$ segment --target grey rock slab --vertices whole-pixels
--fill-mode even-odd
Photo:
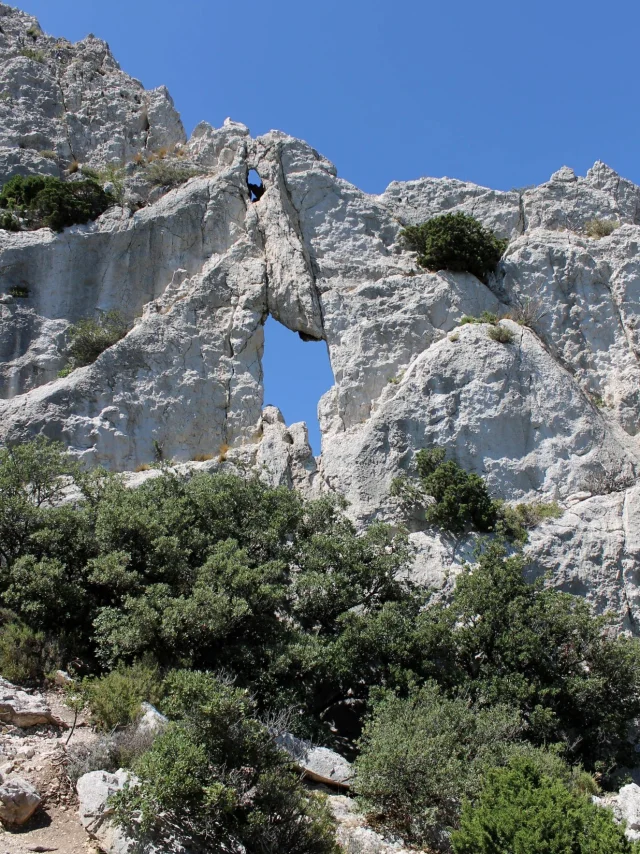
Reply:
[[[307,778],[331,786],[348,790],[353,775],[350,763],[334,751],[325,747],[315,746],[288,733],[286,733],[276,738],[276,743],[289,754],[291,758]]]
[[[53,715],[44,698],[38,693],[28,693],[4,679],[0,678],[0,722],[23,728],[49,724],[60,727],[66,727],[65,723]]]
[[[132,782],[129,772],[120,769],[114,774],[103,771],[89,772],[78,779],[76,786],[78,797],[78,811],[80,821],[91,837],[97,841],[102,850],[110,854],[127,854],[134,849],[134,842],[109,818],[108,798],[122,789],[125,784]]]
[[[0,820],[8,826],[20,826],[26,823],[41,805],[42,800],[35,787],[23,779],[15,777],[0,783]]]

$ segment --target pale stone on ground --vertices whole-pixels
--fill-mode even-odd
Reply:
[[[26,823],[40,806],[41,799],[36,789],[28,782],[20,778],[15,777],[2,782],[0,779],[0,820],[8,826],[20,826]]]
[[[45,724],[51,724],[57,726],[65,726],[65,724],[54,716],[42,696],[37,692],[30,694],[0,677],[0,722],[20,727],[30,727]]]

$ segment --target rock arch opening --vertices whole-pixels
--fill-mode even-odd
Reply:
[[[248,173],[247,182],[251,202],[256,202],[260,200],[266,189],[258,172],[254,169],[250,169]]]
[[[334,380],[326,341],[296,334],[270,316],[263,325],[265,338],[263,359],[264,405],[276,405],[281,411],[288,426],[301,420],[307,423],[310,445],[315,456],[320,455],[321,441],[317,410],[320,397],[333,386]]]

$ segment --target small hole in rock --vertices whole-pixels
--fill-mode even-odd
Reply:
[[[247,183],[250,195],[251,202],[257,202],[261,198],[265,191],[265,187],[258,173],[255,169],[251,169],[248,174]]]

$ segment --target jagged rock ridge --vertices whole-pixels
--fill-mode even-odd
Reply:
[[[123,202],[89,225],[53,232],[0,233],[0,431],[3,441],[24,440],[40,432],[63,441],[83,461],[127,472],[160,456],[183,463],[210,456],[204,467],[256,465],[264,477],[318,494],[329,489],[346,495],[356,521],[398,517],[388,489],[396,474],[411,467],[416,449],[443,444],[464,467],[484,474],[494,494],[510,500],[555,499],[568,511],[535,532],[529,548],[535,568],[551,570],[558,585],[590,597],[599,609],[613,608],[623,626],[634,629],[640,616],[637,465],[640,367],[638,361],[640,189],[599,162],[581,179],[565,166],[540,187],[505,193],[446,178],[392,183],[383,194],[371,197],[337,176],[336,168],[306,143],[276,131],[253,140],[246,127],[229,120],[219,130],[201,123],[187,142],[166,90],[145,91],[118,68],[104,43],[91,37],[75,46],[29,32],[37,22],[12,8],[0,5],[2,81],[8,96],[0,101],[0,181],[16,173],[60,172],[72,157],[96,168],[109,163],[123,166]],[[319,401],[323,456],[312,457],[304,425],[285,426],[277,409],[262,410],[263,323],[269,314],[292,330],[327,343],[336,385]],[[468,274],[422,272],[398,239],[401,226],[456,209],[470,213],[511,241],[498,271],[486,285]],[[60,380],[66,329],[79,318],[116,307],[126,316],[132,331],[90,365]],[[417,549],[416,576],[438,582],[470,549],[416,523],[412,536]],[[483,325],[458,326],[462,317],[488,311],[503,314],[523,305],[536,306],[530,329],[504,319],[515,335],[513,345],[491,341]],[[137,156],[168,148],[168,161],[198,173],[171,191],[151,187]],[[585,223],[600,216],[620,223],[612,235],[596,241],[585,234]],[[255,168],[264,182],[264,196],[252,203],[246,179]],[[8,295],[14,287],[27,287],[27,300]],[[55,150],[55,161],[41,155],[44,147]]]

